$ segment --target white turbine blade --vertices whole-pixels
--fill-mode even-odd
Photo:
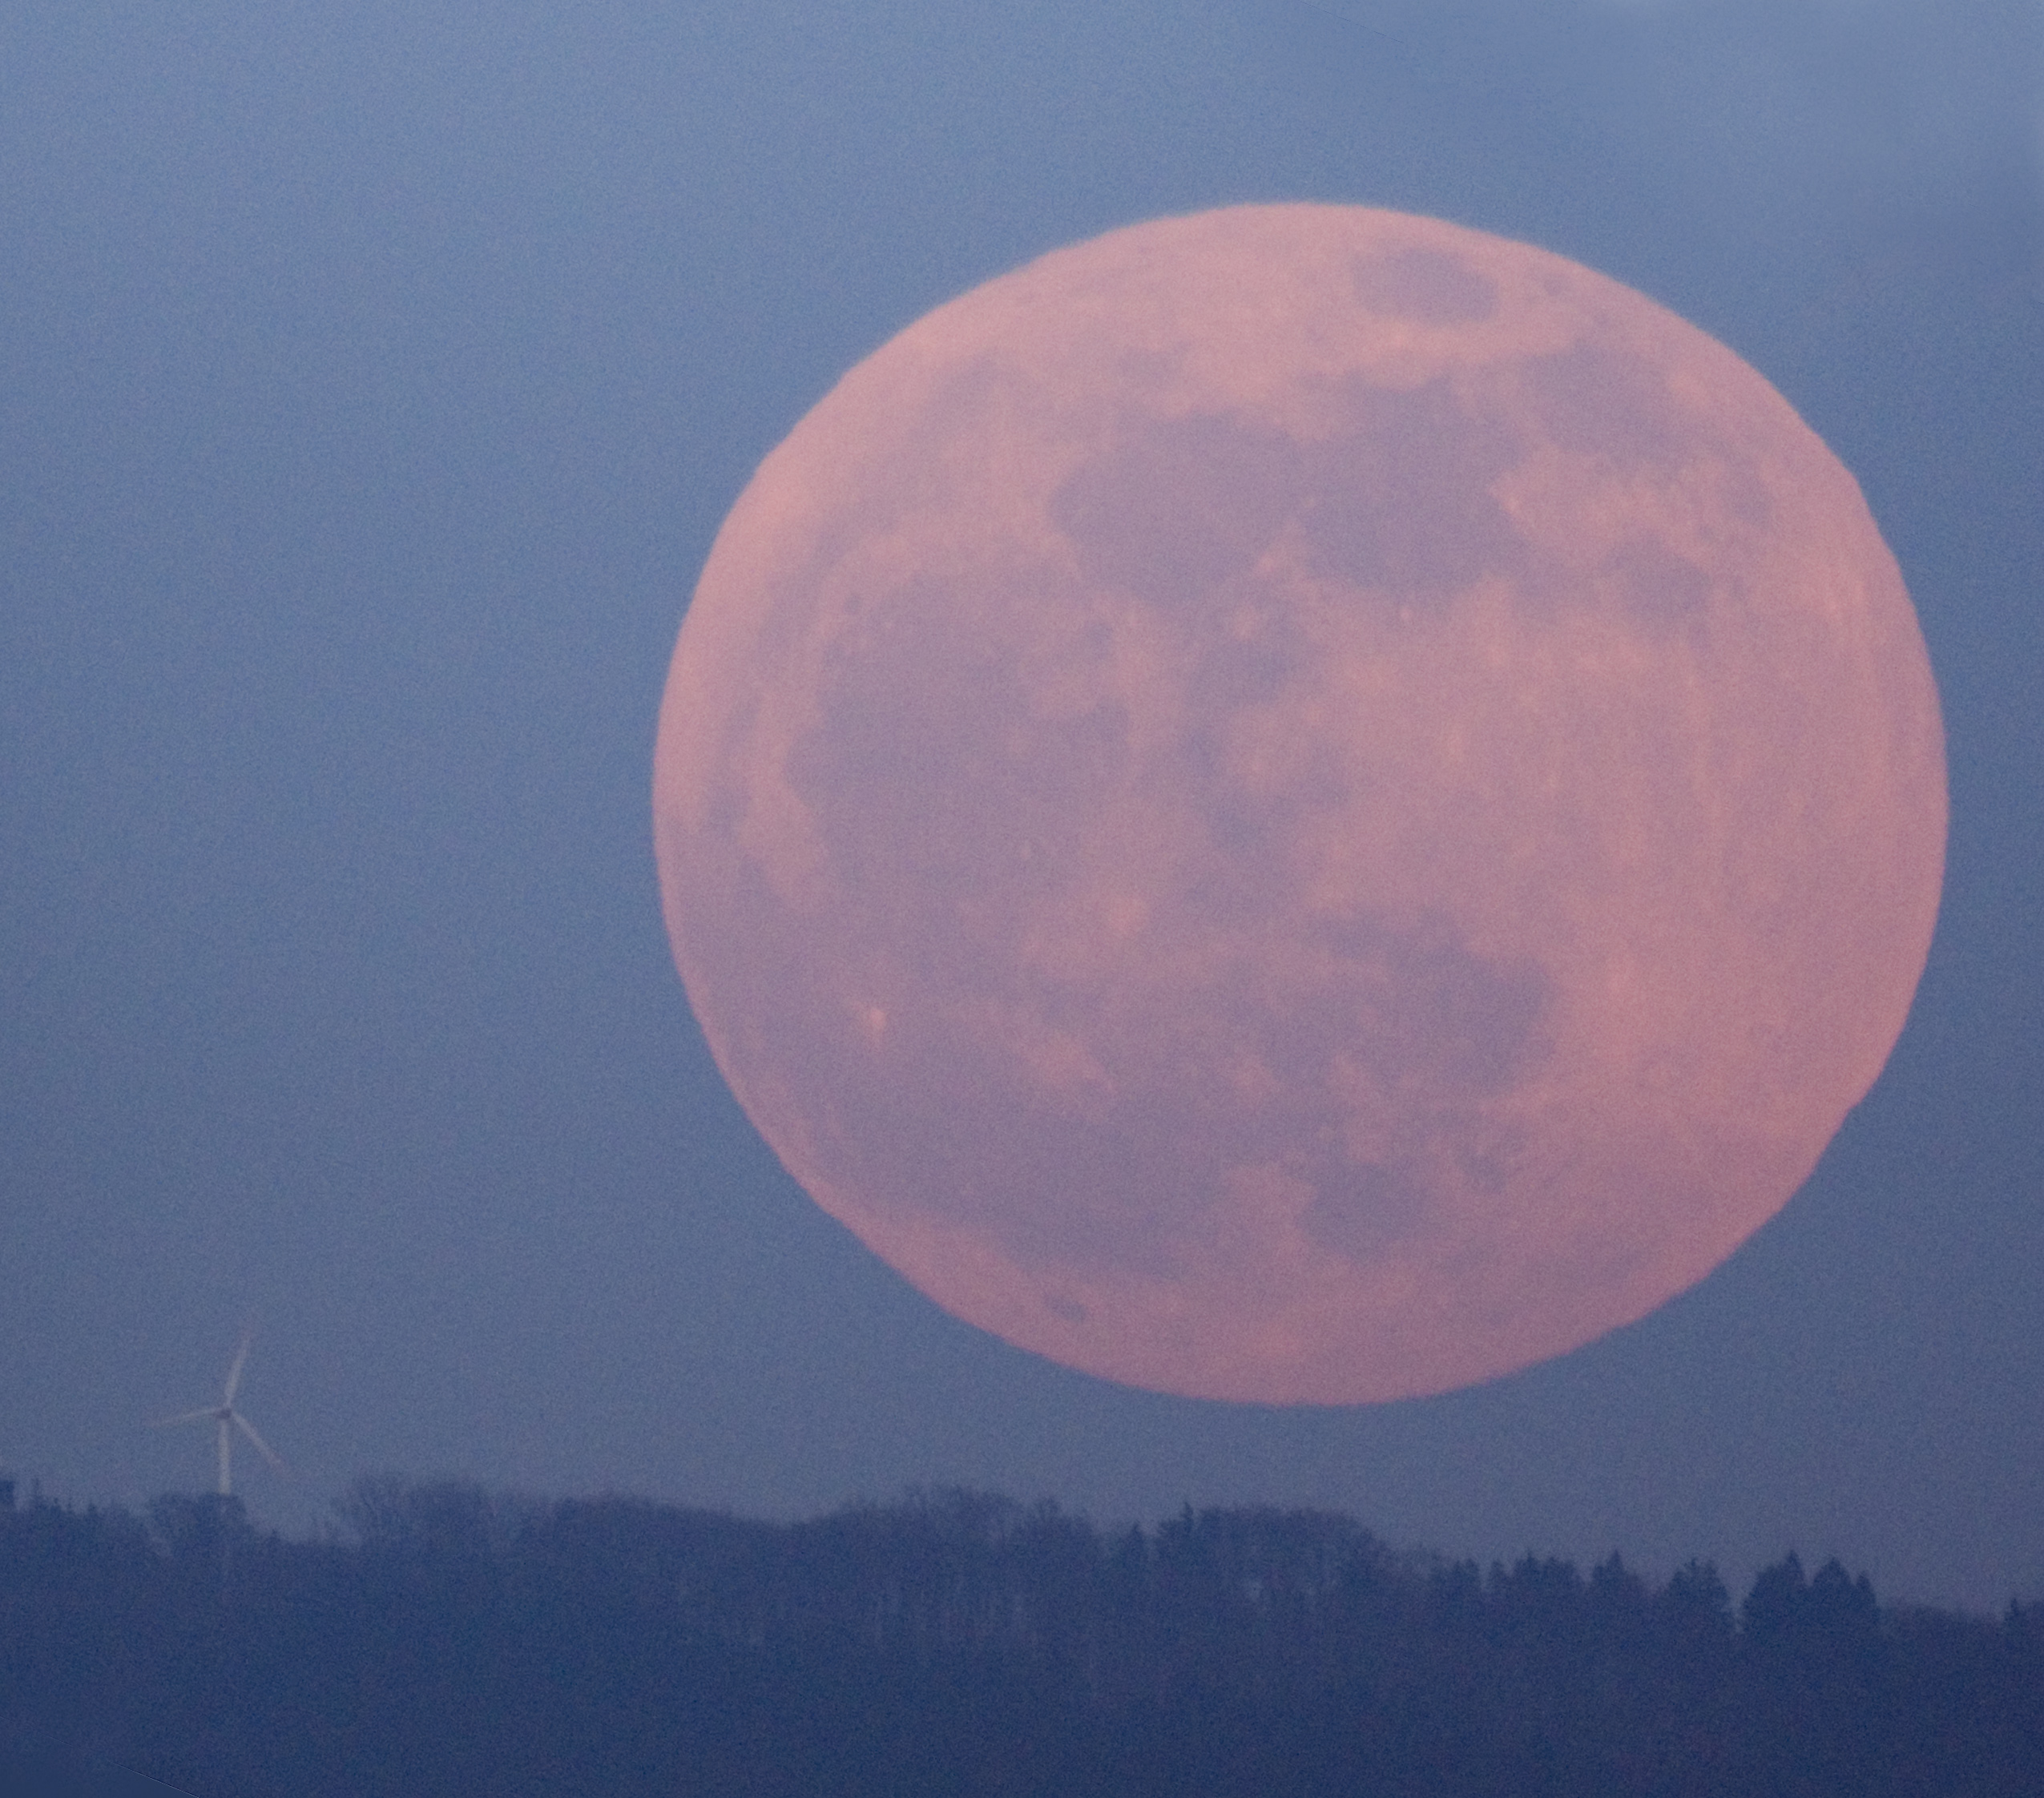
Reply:
[[[266,1443],[248,1419],[237,1411],[232,1414],[234,1422],[276,1471],[281,1473],[288,1471],[284,1461]]]
[[[212,1420],[217,1417],[217,1407],[207,1407],[153,1421],[150,1427],[159,1428],[174,1426],[204,1420]]]
[[[253,1323],[244,1330],[228,1376],[223,1400],[223,1406],[232,1407],[255,1333]]]

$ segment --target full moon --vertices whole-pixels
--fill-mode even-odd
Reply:
[[[1703,1276],[1793,1195],[1896,1042],[1925,959],[1941,885],[1946,812],[1942,731],[1928,657],[1905,588],[1852,477],[1771,386],[1728,349],[1640,294],[1551,253],[1448,224],[1357,207],[1250,205],[1135,226],[1048,255],[936,309],[853,368],[763,463],[719,534],[678,639],[655,751],[655,839],[667,932],[698,1020],[744,1110],[812,1198],[941,1306],[1015,1344],[1119,1382],[1222,1400],[1344,1405],[1442,1392],[1551,1357],[1639,1317]]]

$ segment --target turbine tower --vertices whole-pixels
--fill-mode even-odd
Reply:
[[[216,1405],[198,1409],[157,1421],[154,1427],[168,1427],[208,1420],[216,1425],[218,1453],[218,1493],[222,1498],[232,1496],[232,1455],[235,1430],[240,1430],[278,1473],[287,1472],[284,1464],[233,1403],[255,1332],[252,1324],[244,1332],[228,1373],[221,1401]]]

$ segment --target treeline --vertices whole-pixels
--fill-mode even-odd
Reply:
[[[633,1798],[1042,1794],[1044,1798],[1537,1798],[1537,1795],[2014,1795],[2044,1792],[2044,1606],[2012,1606],[2001,1619],[1880,1603],[1866,1579],[1788,1559],[1762,1573],[1738,1607],[1711,1567],[1693,1564],[1657,1586],[1612,1558],[1589,1572],[1553,1559],[1490,1566],[1393,1551],[1346,1517],[1277,1510],[1189,1510],[1153,1528],[1103,1530],[1055,1508],[954,1492],[780,1526],[614,1498],[541,1504],[388,1478],[358,1484],[327,1540],[289,1540],[252,1528],[237,1501],[163,1498],[147,1514],[0,1499],[0,1752],[134,1769],[206,1798]]]

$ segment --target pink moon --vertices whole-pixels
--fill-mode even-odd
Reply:
[[[655,768],[655,845],[668,934],[697,1019],[744,1111],[814,1200],[941,1306],[1017,1345],[1118,1382],[1226,1401],[1347,1405],[1443,1392],[1554,1357],[1640,1316],[1704,1276],[1792,1197],[1890,1054],[1923,968],[1940,897],[1946,817],[1942,730],[1929,659],[1903,582],[1852,477],[1774,389],[1731,351],[1636,292],[1542,250],[1440,222],[1361,208],[1284,204],[1156,220],[1051,253],[936,309],[853,368],[764,462],[719,534],[679,633],[661,714]]]

